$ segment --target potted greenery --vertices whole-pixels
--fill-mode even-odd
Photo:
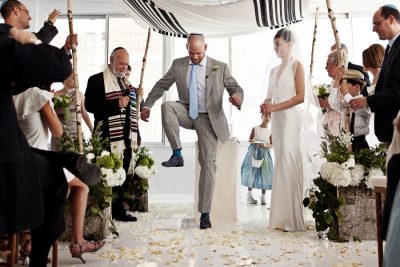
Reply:
[[[350,149],[351,137],[349,133],[342,132],[337,136],[332,135],[325,127],[326,135],[326,140],[322,144],[323,155],[327,161],[320,168],[319,176],[314,181],[314,186],[307,191],[306,197],[303,202],[304,206],[312,210],[315,223],[316,229],[320,238],[326,237],[330,240],[339,241],[347,241],[351,236],[355,239],[369,239],[375,236],[368,233],[364,233],[362,229],[357,229],[357,224],[356,220],[363,224],[368,221],[370,228],[374,230],[375,216],[374,209],[365,209],[365,203],[368,202],[367,205],[374,205],[372,191],[372,187],[369,181],[370,177],[384,174],[386,153],[383,148],[379,147],[361,150],[360,152],[353,154]]]
[[[133,211],[148,212],[148,190],[149,186],[148,181],[149,178],[156,173],[155,163],[148,150],[146,147],[141,147],[133,151],[132,158],[124,187],[124,202],[129,210]]]

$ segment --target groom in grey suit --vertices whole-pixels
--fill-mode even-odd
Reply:
[[[166,167],[180,167],[184,164],[181,152],[182,147],[179,136],[179,127],[181,126],[187,129],[195,130],[198,137],[200,171],[198,211],[201,213],[200,224],[201,229],[211,228],[211,224],[209,216],[215,181],[217,144],[218,140],[225,143],[229,136],[228,124],[223,109],[223,99],[224,87],[228,91],[230,102],[240,109],[243,99],[243,90],[231,75],[227,64],[204,55],[207,47],[203,34],[189,34],[186,44],[189,56],[174,60],[170,69],[154,86],[146,99],[141,112],[141,119],[147,122],[150,115],[150,109],[154,104],[175,82],[178,91],[179,101],[169,101],[162,104],[162,124],[173,151],[171,158],[161,164]]]

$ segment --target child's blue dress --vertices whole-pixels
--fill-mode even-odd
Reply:
[[[242,163],[241,168],[241,184],[244,186],[257,189],[263,189],[272,190],[272,185],[273,165],[270,148],[261,147],[256,144],[250,144],[248,151]],[[271,131],[269,128],[263,128],[259,126],[254,126],[254,138],[255,140],[265,144],[269,142]],[[263,160],[260,167],[253,167],[258,165],[261,162],[256,160]]]

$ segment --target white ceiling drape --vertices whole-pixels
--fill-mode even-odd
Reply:
[[[209,37],[222,37],[249,33],[269,28],[276,28],[285,26],[302,20],[306,8],[305,4],[308,0],[244,0],[233,3],[229,3],[217,5],[194,5],[168,0],[117,0],[126,11],[141,25],[145,25],[162,34],[179,37],[185,37],[190,33],[202,33]]]

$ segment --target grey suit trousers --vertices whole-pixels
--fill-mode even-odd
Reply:
[[[212,201],[215,182],[217,145],[218,139],[212,127],[208,114],[201,114],[194,120],[189,117],[187,106],[179,102],[174,102],[170,101],[162,104],[161,108],[162,114],[162,123],[164,130],[173,150],[180,148],[182,148],[179,135],[179,126],[183,127],[187,129],[195,130],[198,138],[198,145],[199,153],[198,157],[200,166],[201,167],[199,181],[199,194],[198,211],[202,213],[209,213],[211,209],[211,205]]]

